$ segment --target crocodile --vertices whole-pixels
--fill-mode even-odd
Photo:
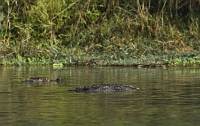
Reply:
[[[77,87],[73,89],[67,90],[70,91],[76,92],[79,93],[98,93],[99,91],[99,93],[103,92],[101,93],[117,92],[128,92],[137,90],[140,89],[136,87],[131,85],[115,84],[100,84],[98,85],[93,85],[89,86]]]
[[[42,83],[55,82],[59,82],[62,80],[60,78],[52,79],[53,80],[46,78],[48,77],[30,77],[30,78],[25,80],[24,82],[29,83]]]

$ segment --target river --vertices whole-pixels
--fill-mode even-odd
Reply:
[[[65,67],[62,69],[53,69],[52,67],[44,66],[35,66],[33,67],[0,67],[0,126],[198,126],[200,123],[200,68],[175,68],[163,69],[159,68],[151,69],[138,69],[130,67]],[[77,93],[66,91],[75,87],[102,83],[117,83],[133,85],[141,89],[130,93]],[[53,79],[58,78],[62,78],[63,82],[59,83],[37,84],[29,84],[22,82],[26,79],[35,76],[44,76]]]

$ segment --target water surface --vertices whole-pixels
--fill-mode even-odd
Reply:
[[[3,126],[82,126],[198,126],[200,122],[200,68],[181,68],[159,69],[137,69],[129,67],[66,67],[61,70],[55,70],[49,67],[36,66],[38,67],[0,67],[0,125]],[[69,92],[66,90],[79,86],[95,84],[99,84],[100,83],[121,83],[134,85],[140,88],[140,90],[130,93],[99,93],[95,94],[81,93],[75,93]],[[21,81],[33,76],[44,76],[53,79],[60,77],[65,80],[59,84],[54,83],[42,85],[32,85],[24,83]]]

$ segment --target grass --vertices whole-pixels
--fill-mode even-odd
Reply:
[[[179,0],[157,0],[153,1],[149,0],[132,0],[128,1],[110,0],[87,0],[83,1],[77,0],[72,0],[68,1],[62,0],[36,0],[32,1],[20,0],[0,0],[0,18],[1,25],[0,36],[0,64],[7,65],[17,64],[18,65],[50,64],[81,65],[122,65],[147,64],[160,64],[181,65],[185,66],[195,64],[199,64],[200,38],[200,16],[198,12],[200,11],[200,0],[189,1]]]

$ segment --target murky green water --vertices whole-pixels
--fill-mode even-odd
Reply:
[[[136,69],[129,67],[122,68],[118,67],[91,68],[85,67],[67,67],[62,70],[54,70],[49,67],[0,67],[0,126],[198,126],[200,122],[200,69],[196,68],[187,68],[183,69],[179,68],[174,68],[166,70],[160,69]],[[68,92],[67,90],[80,85],[98,84],[99,83],[121,83],[132,84],[140,88],[141,90],[131,93],[89,94],[83,94]],[[21,82],[30,76],[45,76],[53,79],[57,77],[61,77],[64,78],[64,82],[58,85],[54,83],[41,86],[28,85]]]

